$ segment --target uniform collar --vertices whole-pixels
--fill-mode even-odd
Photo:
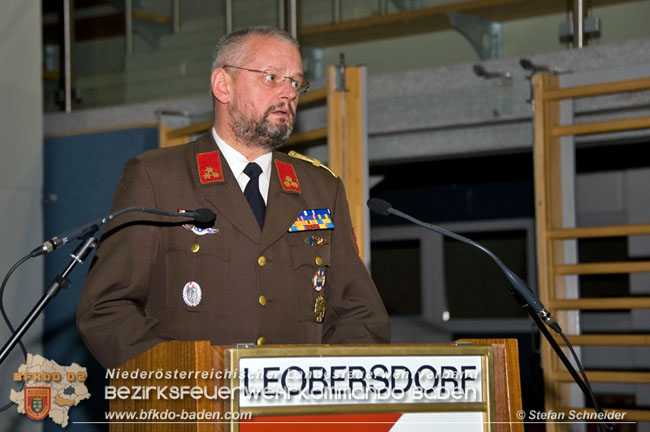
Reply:
[[[224,157],[233,175],[243,191],[249,179],[247,175],[242,172],[249,162],[244,156],[221,138],[213,127],[211,130],[212,136],[218,147],[221,153]],[[265,201],[267,200],[269,185],[271,174],[272,156],[272,152],[267,152],[257,158],[253,161],[261,167],[262,171],[259,182],[260,187],[260,191]]]

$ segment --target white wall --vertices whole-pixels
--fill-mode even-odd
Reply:
[[[2,244],[0,251],[0,275],[4,275],[13,264],[42,241],[42,213],[41,208],[43,123],[42,119],[41,36],[40,2],[19,0],[3,0],[0,17],[0,121],[0,237]],[[4,299],[5,308],[15,326],[19,324],[40,297],[43,289],[42,258],[26,264],[15,273],[7,287]],[[0,415],[0,431],[41,431],[44,423],[31,420],[24,415],[18,415],[13,407]],[[9,402],[10,379],[23,359],[16,349],[0,367],[0,406]],[[33,325],[25,339],[29,353],[41,353],[42,319]],[[6,327],[0,323],[0,339],[3,346],[9,337]]]

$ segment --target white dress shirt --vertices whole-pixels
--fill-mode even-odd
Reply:
[[[220,150],[243,192],[250,179],[243,171],[249,162],[244,156],[220,138],[213,126],[212,131],[212,135]],[[266,205],[267,201],[271,171],[272,153],[268,152],[260,156],[253,161],[261,167],[262,171],[259,177],[259,189]]]

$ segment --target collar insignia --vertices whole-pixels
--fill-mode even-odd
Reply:
[[[219,152],[220,151],[216,150],[211,152],[197,154],[198,173],[201,184],[207,184],[217,182],[222,182],[224,181]]]
[[[297,177],[292,164],[280,161],[276,159],[275,163],[277,171],[280,181],[282,189],[286,191],[295,192],[301,193],[301,188]]]

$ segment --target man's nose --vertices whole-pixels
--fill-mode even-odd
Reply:
[[[281,97],[291,100],[296,99],[298,95],[297,93],[297,89],[294,88],[292,80],[288,78],[284,78],[280,84],[281,92]]]

